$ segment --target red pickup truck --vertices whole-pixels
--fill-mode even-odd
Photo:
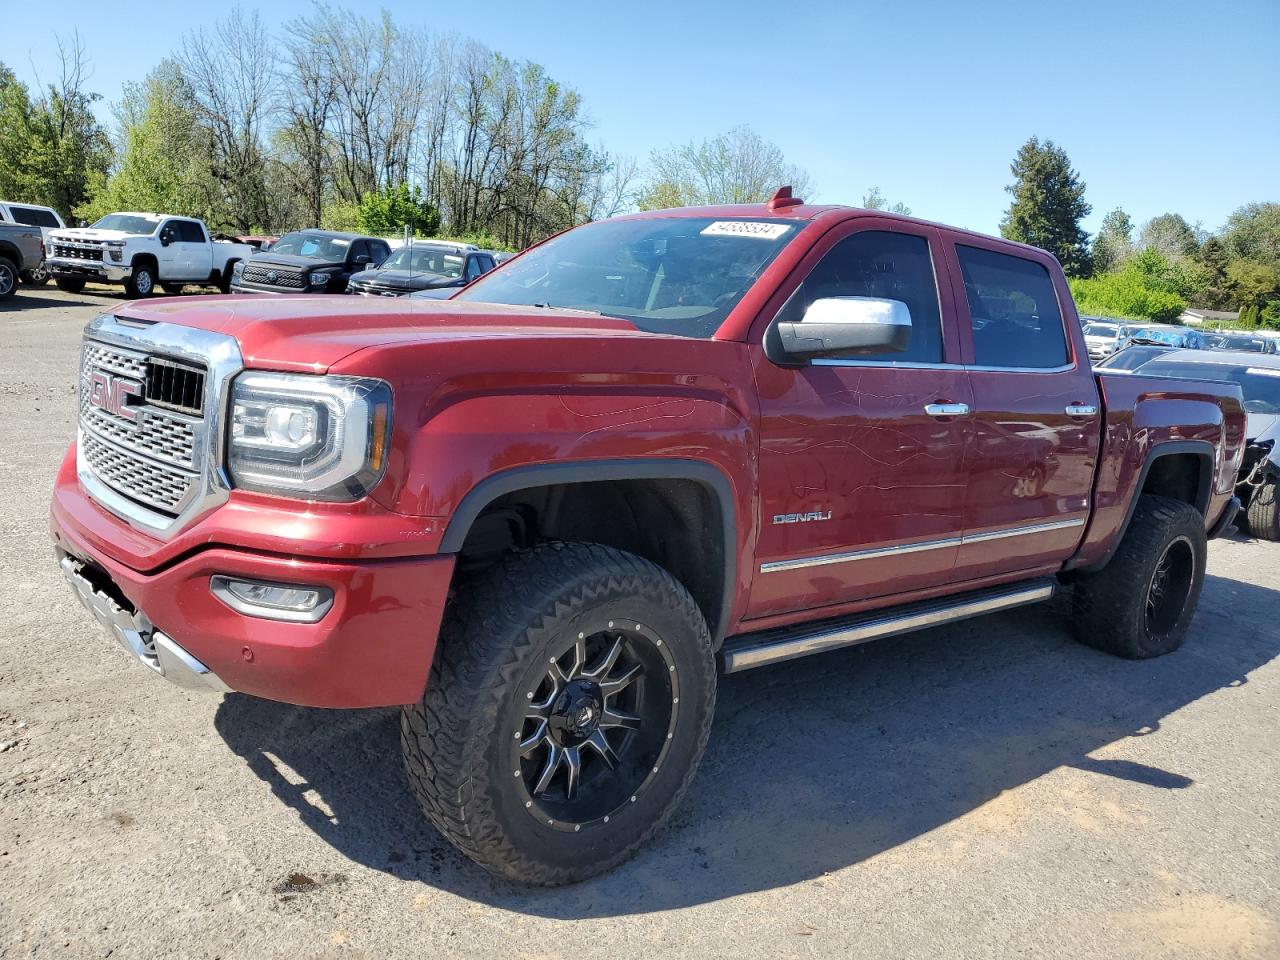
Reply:
[[[125,304],[87,326],[81,355],[78,439],[57,477],[50,524],[61,568],[84,604],[144,665],[178,683],[323,707],[402,706],[402,747],[412,783],[428,818],[472,859],[509,878],[547,884],[571,882],[618,864],[651,836],[688,789],[710,729],[719,675],[1046,599],[1069,587],[1080,641],[1124,657],[1153,657],[1180,646],[1203,583],[1207,540],[1230,523],[1246,422],[1237,385],[1092,373],[1077,315],[1058,263],[1038,249],[881,212],[800,203],[783,190],[767,204],[652,212],[589,224],[542,243],[444,301],[373,301],[347,297],[187,298]]]

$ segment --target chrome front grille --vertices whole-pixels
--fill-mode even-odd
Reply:
[[[282,287],[293,289],[304,289],[305,283],[301,271],[280,267],[255,265],[251,263],[245,266],[242,275],[242,281],[269,286]]]
[[[81,354],[77,472],[80,485],[94,501],[138,529],[161,538],[169,538],[229,497],[229,483],[221,467],[221,448],[230,383],[244,365],[235,337],[168,322],[150,323],[104,314],[87,325]]]
[[[59,239],[53,241],[53,256],[67,258],[96,261],[103,261],[103,246],[101,241],[68,241]]]

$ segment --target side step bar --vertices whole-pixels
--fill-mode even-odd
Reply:
[[[1055,580],[1036,580],[842,618],[730,637],[720,654],[723,673],[732,673],[854,645],[880,638],[910,632],[1048,600],[1055,594]]]

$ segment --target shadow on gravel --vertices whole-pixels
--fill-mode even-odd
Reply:
[[[355,862],[504,909],[558,918],[600,917],[672,909],[793,884],[863,861],[968,813],[1000,794],[1065,765],[1159,789],[1179,789],[1192,783],[1185,775],[1126,761],[1089,758],[1088,754],[1114,741],[1150,733],[1172,712],[1217,690],[1243,685],[1247,674],[1280,654],[1280,592],[1210,576],[1192,632],[1182,651],[1158,660],[1128,663],[1072,643],[1062,603],[979,620],[723,679],[712,738],[698,777],[673,823],[639,856],[607,876],[556,891],[520,888],[494,879],[453,850],[421,817],[401,767],[397,711],[338,712],[305,709],[229,695],[218,710],[215,725],[230,747],[321,837]]]

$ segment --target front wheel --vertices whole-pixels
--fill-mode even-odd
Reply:
[[[1141,495],[1123,540],[1104,569],[1082,575],[1075,581],[1073,609],[1076,638],[1082,643],[1128,659],[1146,659],[1171,652],[1181,645],[1193,617],[1204,581],[1207,546],[1204,518],[1196,508],[1184,502],[1155,495]]]
[[[18,269],[12,261],[4,257],[0,257],[0,300],[10,299],[16,291],[19,277]]]
[[[672,813],[691,782],[708,737],[715,701],[715,670],[711,639],[702,613],[686,589],[662,568],[631,554],[593,544],[552,543],[509,556],[480,579],[463,587],[448,612],[425,697],[402,713],[402,745],[410,780],[427,817],[460,850],[494,873],[518,881],[554,886],[579,881],[617,865],[643,845]]]
[[[156,283],[154,268],[147,264],[137,264],[133,269],[132,273],[125,281],[125,293],[128,298],[139,299],[151,296],[154,291]]]

